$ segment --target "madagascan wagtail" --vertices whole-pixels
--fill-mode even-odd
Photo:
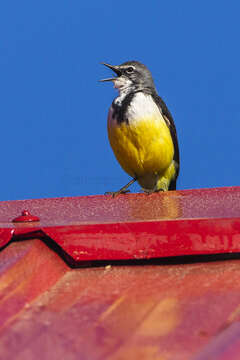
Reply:
[[[172,116],[163,100],[158,96],[151,73],[146,66],[137,61],[129,61],[119,65],[115,66],[104,63],[103,64],[115,72],[116,77],[100,80],[101,81],[112,81],[120,94],[113,101],[108,113],[108,135],[111,146],[116,157],[121,166],[132,178],[130,182],[119,190],[115,192],[107,193],[115,196],[119,194],[127,192],[127,188],[133,183],[137,181],[146,193],[171,190],[176,190],[176,182],[179,171],[179,152],[177,136],[175,125]]]

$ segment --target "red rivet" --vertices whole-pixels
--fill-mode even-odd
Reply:
[[[13,219],[12,222],[35,222],[40,220],[39,217],[29,214],[31,213],[27,210],[23,210],[21,215]]]

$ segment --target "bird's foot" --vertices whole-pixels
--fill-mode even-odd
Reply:
[[[133,179],[123,187],[117,191],[115,192],[105,192],[105,195],[111,195],[113,198],[116,197],[121,194],[125,194],[131,191],[129,190],[127,190],[129,186],[133,184],[136,180],[135,178]]]
[[[162,189],[157,189],[153,188],[155,189],[142,189],[145,194],[150,195],[154,193],[165,191]]]
[[[120,189],[119,191],[111,192],[105,192],[105,195],[111,195],[112,197],[113,198],[114,198],[121,194],[125,194],[131,191],[129,190],[124,190]]]

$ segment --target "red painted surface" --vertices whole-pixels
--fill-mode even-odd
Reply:
[[[115,199],[105,196],[0,202],[0,312],[0,359],[9,360],[80,360],[123,360],[127,359],[160,360],[239,360],[240,348],[240,260],[190,263],[181,263],[171,259],[145,262],[145,266],[130,262],[123,266],[113,265],[73,269],[67,265],[70,255],[79,266],[83,260],[143,259],[154,257],[165,257],[179,255],[208,254],[240,252],[240,187],[220,189],[183,191],[149,195],[137,194],[121,196]],[[25,209],[40,218],[39,222],[11,223]]]
[[[238,359],[239,353],[240,285],[240,260],[221,261],[205,263],[166,265],[151,264],[144,266],[129,265],[70,269],[55,252],[50,250],[42,241],[36,239],[30,241],[10,243],[0,254],[0,358],[6,360],[66,360],[88,360],[121,360],[126,359],[159,360],[217,360]]]
[[[211,341],[205,347],[197,356],[191,360],[211,360],[215,359],[220,360],[239,360],[240,356],[240,322],[238,321],[230,325],[226,330],[221,332]]]
[[[63,255],[71,257],[73,261],[77,262],[93,260],[113,260],[153,258],[184,255],[192,255],[240,252],[240,187],[227,188],[180,191],[155,194],[149,196],[144,194],[135,194],[123,195],[113,199],[109,196],[99,196],[71,198],[48,199],[2,202],[0,204],[0,230],[3,234],[0,245],[5,246],[10,239],[19,240],[36,236],[36,231],[40,237],[51,238],[63,251]],[[26,208],[41,220],[35,223],[11,223],[13,219]]]

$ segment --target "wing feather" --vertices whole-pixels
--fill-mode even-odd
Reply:
[[[177,133],[174,121],[172,116],[165,103],[162,99],[161,97],[156,94],[153,94],[153,98],[156,104],[161,112],[168,127],[170,131],[174,146],[174,160],[176,163],[176,175],[175,180],[172,181],[170,185],[170,190],[176,189],[176,181],[179,173],[180,165],[180,159],[178,142]]]

